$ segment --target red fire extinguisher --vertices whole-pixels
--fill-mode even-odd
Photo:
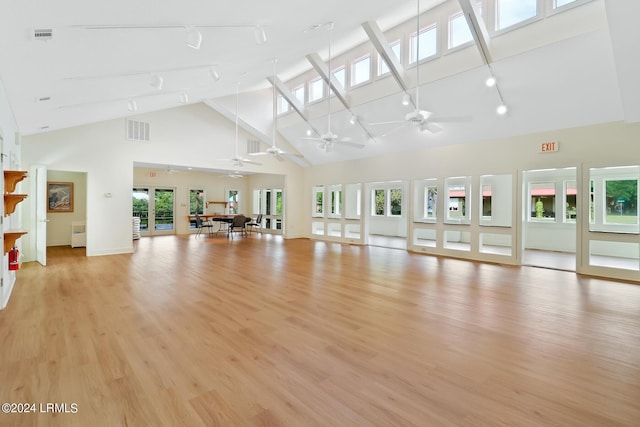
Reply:
[[[9,252],[9,270],[18,270],[19,268],[19,251],[17,247],[13,247]]]

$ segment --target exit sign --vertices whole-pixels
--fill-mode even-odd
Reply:
[[[559,143],[555,141],[553,141],[549,142],[541,143],[540,150],[541,153],[551,152],[555,152],[559,151]]]

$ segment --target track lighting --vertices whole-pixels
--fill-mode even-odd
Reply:
[[[189,99],[187,93],[182,93],[180,96],[180,102],[184,104],[188,103],[189,101]]]
[[[216,81],[216,82],[220,80],[220,76],[217,71],[216,67],[212,67],[210,71],[210,74],[214,81]]]
[[[129,100],[127,103],[127,107],[129,111],[137,111],[137,104],[135,100]]]
[[[191,29],[192,30],[188,30],[186,38],[186,42],[187,46],[197,50],[200,49],[201,44],[202,40],[202,35],[200,31]]]
[[[508,107],[504,104],[502,104],[497,107],[496,112],[499,115],[504,115],[507,113],[508,109]]]
[[[357,117],[356,115],[352,115],[349,121],[349,122],[351,125],[355,125],[357,121]]]
[[[158,90],[161,90],[163,86],[163,77],[157,74],[153,74],[151,79],[150,86]]]
[[[307,129],[306,134],[307,136],[311,136],[312,135],[312,131],[311,129]]]
[[[406,92],[403,96],[402,101],[402,105],[404,106],[408,106],[410,102],[410,95],[407,93]]]
[[[485,83],[487,87],[493,87],[496,85],[497,81],[497,80],[494,76],[490,76],[490,77],[486,79]]]
[[[263,45],[267,43],[267,38],[266,34],[264,30],[260,25],[254,27],[254,36],[255,40],[258,45]]]

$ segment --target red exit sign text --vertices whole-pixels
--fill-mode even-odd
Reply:
[[[555,152],[559,151],[559,143],[554,141],[550,142],[541,143],[540,152]]]

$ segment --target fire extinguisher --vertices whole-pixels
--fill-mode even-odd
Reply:
[[[9,252],[9,270],[18,270],[19,268],[19,251],[17,247],[13,247]]]

